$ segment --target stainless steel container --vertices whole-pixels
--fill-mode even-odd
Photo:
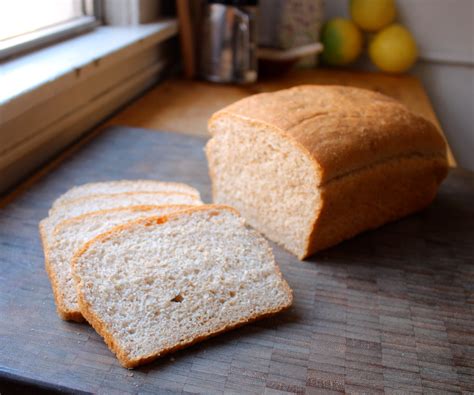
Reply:
[[[257,1],[241,1],[237,0],[219,1],[209,0],[206,6],[201,27],[199,73],[202,78],[215,82],[244,84],[256,81],[257,77],[257,31],[256,27]]]

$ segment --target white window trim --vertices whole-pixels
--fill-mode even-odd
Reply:
[[[103,0],[82,0],[81,8],[83,8],[84,16],[78,17],[71,20],[37,30],[8,39],[0,41],[0,61],[11,57],[20,55],[29,51],[33,51],[54,43],[83,33],[103,24]]]
[[[101,21],[97,20],[95,16],[83,16],[66,22],[25,34],[6,40],[0,42],[0,60],[21,54],[65,38],[80,34],[100,25]]]

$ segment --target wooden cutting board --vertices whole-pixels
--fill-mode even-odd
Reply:
[[[443,184],[434,204],[421,213],[364,234],[302,262],[278,247],[274,247],[276,258],[295,295],[294,306],[287,312],[222,335],[133,371],[122,368],[100,338],[88,325],[64,322],[57,317],[50,286],[44,269],[43,256],[37,230],[38,221],[46,215],[53,199],[73,185],[91,181],[128,178],[153,178],[186,182],[199,189],[205,202],[210,200],[210,189],[202,138],[125,128],[112,128],[100,134],[58,164],[49,173],[35,179],[0,211],[0,392],[5,393],[21,383],[26,392],[55,389],[105,393],[234,393],[375,393],[468,392],[474,390],[474,174],[455,168]]]

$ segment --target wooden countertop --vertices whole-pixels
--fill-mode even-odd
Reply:
[[[394,76],[381,73],[376,73],[320,69],[296,70],[277,79],[265,80],[248,86],[222,85],[199,81],[180,79],[170,79],[156,86],[105,123],[105,126],[120,125],[170,131],[201,136],[207,136],[207,121],[212,113],[237,100],[256,93],[272,91],[302,84],[333,84],[354,86],[376,90],[395,98],[402,102],[413,111],[428,118],[441,128],[430,101],[420,81],[416,78],[408,75]],[[448,153],[450,165],[455,166],[456,164],[450,148]]]

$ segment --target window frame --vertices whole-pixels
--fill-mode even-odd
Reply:
[[[102,0],[82,0],[84,9],[88,15],[69,21],[11,38],[0,42],[0,62],[8,58],[22,54],[77,35],[89,31],[102,24]]]

